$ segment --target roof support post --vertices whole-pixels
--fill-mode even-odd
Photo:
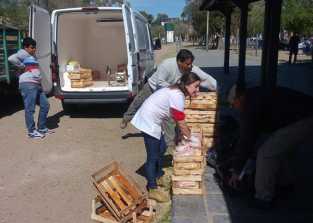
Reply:
[[[231,10],[227,10],[224,12],[225,18],[225,41],[224,58],[224,73],[228,74],[229,72],[229,64],[230,46],[230,36],[231,20],[231,16],[232,10],[230,9]]]
[[[262,68],[261,72],[262,76],[262,85],[267,95],[270,96],[273,92],[276,86],[277,76],[278,46],[279,42],[280,20],[281,14],[282,0],[266,0],[265,9],[264,31],[263,40],[264,40],[262,52]]]
[[[239,65],[238,76],[237,85],[241,87],[245,87],[245,68],[246,48],[247,29],[248,9],[248,2],[242,2],[244,3],[240,4],[241,15],[240,20],[240,40],[239,59]]]

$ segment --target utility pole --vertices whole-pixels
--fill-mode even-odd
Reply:
[[[209,11],[207,11],[207,16],[206,31],[206,50],[210,49],[209,48]]]

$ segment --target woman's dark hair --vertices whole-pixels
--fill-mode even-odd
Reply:
[[[188,94],[186,87],[186,86],[191,84],[197,81],[201,81],[201,80],[198,75],[192,72],[188,72],[190,73],[183,74],[179,81],[174,85],[171,86],[171,88],[177,88],[181,90],[184,94],[186,97]]]
[[[30,37],[27,37],[23,39],[22,46],[24,48],[26,48],[30,46],[36,47],[36,41]]]
[[[186,49],[181,49],[178,53],[176,57],[176,61],[183,62],[187,60],[188,59],[192,59],[190,60],[194,61],[194,57],[191,51],[190,51]]]

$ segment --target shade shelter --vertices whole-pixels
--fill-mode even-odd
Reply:
[[[267,94],[270,95],[276,85],[277,73],[278,48],[279,44],[280,19],[281,13],[282,0],[265,0],[264,30],[263,39],[262,63],[261,67],[262,75],[262,85]],[[246,49],[247,29],[248,7],[250,3],[257,0],[203,0],[199,10],[207,10],[211,11],[218,10],[222,12],[225,16],[225,28],[226,26],[225,35],[225,44],[224,67],[225,74],[229,72],[229,54],[230,34],[231,14],[234,7],[239,7],[241,13],[240,24],[240,41],[238,75],[237,85],[245,86],[245,61]]]

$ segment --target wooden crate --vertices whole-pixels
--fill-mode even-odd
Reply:
[[[180,176],[172,175],[172,191],[174,195],[198,195],[203,194],[202,175],[190,175]],[[186,184],[184,187],[183,184]]]
[[[98,193],[105,205],[115,219],[116,218],[118,222],[126,222],[133,218],[134,212],[136,215],[142,213],[144,209],[146,209],[148,205],[147,200],[147,195],[132,179],[119,165],[118,163],[114,161],[110,164],[96,172],[92,177],[93,184],[98,192]]]
[[[200,92],[198,96],[191,99],[189,98],[188,97],[185,101],[185,108],[187,109],[206,110],[216,110],[217,106],[217,96],[216,92]]]
[[[71,80],[71,87],[74,88],[80,88],[87,87],[93,85],[93,82],[90,80],[86,80],[83,79],[79,80]]]
[[[205,168],[204,162],[184,162],[179,163],[174,161],[173,170],[174,175],[178,176],[187,175],[202,175],[204,171],[204,166]]]
[[[210,123],[187,123],[187,125],[191,130],[192,131],[197,131],[192,129],[201,129],[201,130],[203,137],[215,137],[217,135],[216,128],[216,124]]]
[[[101,197],[97,196],[96,198],[92,200],[92,204],[91,209],[92,209],[91,214],[91,219],[102,223],[118,223],[118,222],[107,208],[103,202],[102,203]],[[134,211],[132,217],[128,222],[131,223],[149,223],[153,221],[155,214],[154,209],[153,211],[153,206],[155,206],[151,200],[149,200],[149,207],[143,210],[144,211],[140,214],[136,214]]]
[[[206,111],[194,110],[186,109],[184,112],[186,116],[185,121],[188,123],[209,123],[213,124],[217,122],[216,111]]]

